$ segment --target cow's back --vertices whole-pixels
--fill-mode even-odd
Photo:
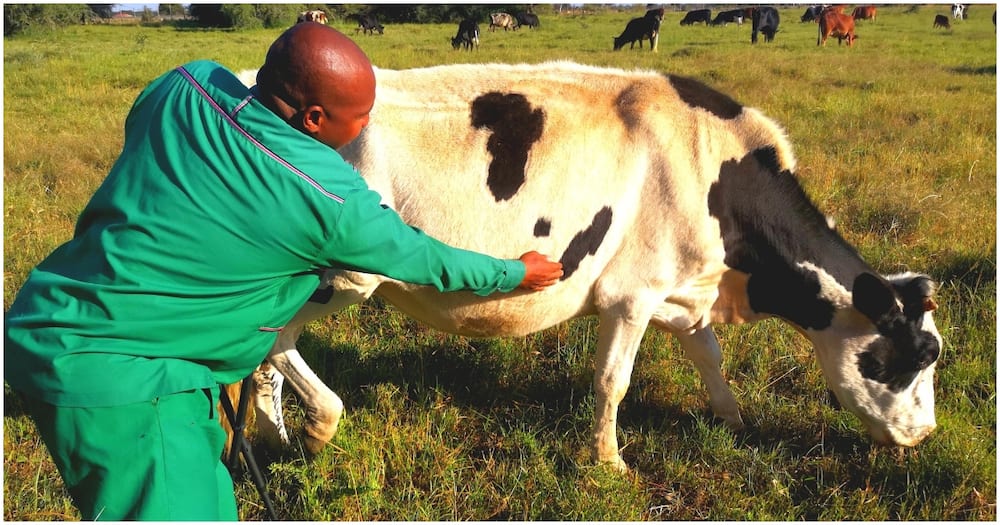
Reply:
[[[705,272],[721,271],[722,248],[717,222],[707,214],[707,194],[723,160],[740,159],[749,149],[775,145],[786,167],[794,162],[779,128],[759,114],[693,82],[652,73],[602,69],[566,63],[540,65],[456,65],[404,71],[377,70],[377,101],[368,127],[356,141],[341,152],[407,222],[452,245],[509,259],[534,249],[564,262],[564,281],[541,294],[512,293],[485,299],[466,293],[442,294],[397,283],[382,286],[379,292],[409,314],[439,328],[472,335],[512,335],[528,333],[600,308],[602,285],[613,280],[615,289],[638,289],[651,283],[668,291]]]

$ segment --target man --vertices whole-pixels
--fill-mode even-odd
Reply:
[[[5,380],[20,392],[84,520],[236,520],[237,514],[231,479],[220,460],[224,438],[216,409],[218,384],[239,381],[266,357],[277,333],[317,287],[323,267],[339,267],[375,273],[444,290],[470,290],[482,295],[516,289],[540,290],[558,281],[562,266],[533,251],[516,260],[502,260],[446,246],[402,222],[334,150],[355,139],[367,123],[374,100],[375,78],[368,58],[350,39],[323,24],[303,23],[288,29],[270,48],[254,89],[247,90],[231,72],[207,60],[186,64],[156,79],[139,95],[125,122],[125,149],[80,216],[73,239],[58,248],[31,273],[5,317]]]

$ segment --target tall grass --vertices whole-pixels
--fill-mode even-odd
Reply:
[[[937,375],[938,430],[916,449],[901,451],[873,447],[855,417],[827,406],[824,382],[806,340],[777,321],[718,330],[725,353],[724,370],[742,406],[748,430],[732,433],[712,419],[701,382],[673,339],[650,331],[640,349],[633,381],[620,411],[620,440],[631,474],[622,475],[592,464],[587,450],[595,400],[590,386],[596,321],[585,318],[519,339],[474,340],[434,332],[375,300],[310,325],[299,346],[315,370],[344,398],[348,413],[331,445],[310,459],[298,443],[282,451],[259,450],[280,515],[288,520],[699,520],[917,520],[996,520],[996,40],[990,7],[975,5],[967,21],[954,21],[952,31],[932,30],[931,21],[945,6],[883,6],[877,23],[859,22],[857,46],[816,46],[816,25],[797,22],[803,8],[784,9],[776,42],[750,46],[749,26],[679,27],[682,13],[668,12],[658,51],[611,51],[611,40],[637,12],[602,11],[595,15],[556,15],[540,7],[542,26],[538,31],[483,32],[481,49],[470,53],[450,49],[455,25],[387,25],[385,36],[355,36],[378,67],[403,68],[454,62],[538,62],[563,58],[598,65],[654,69],[696,77],[781,121],[796,147],[800,177],[809,193],[875,267],[885,272],[926,271],[940,282],[938,324],[946,340]],[[277,31],[226,32],[146,27],[85,26],[4,41],[4,307],[8,307],[29,270],[71,234],[76,217],[121,150],[123,119],[139,90],[169,68],[193,59],[212,58],[235,70],[256,67]],[[4,519],[57,520],[78,518],[29,419],[5,386],[4,423]],[[242,519],[266,516],[251,482],[237,480]],[[292,432],[300,431],[303,414],[290,393],[285,400]],[[354,27],[334,21],[334,25],[352,36]]]

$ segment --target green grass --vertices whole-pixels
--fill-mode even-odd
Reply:
[[[482,34],[482,48],[470,53],[450,49],[455,25],[386,25],[386,35],[355,37],[378,67],[401,68],[465,61],[537,62],[563,58],[597,65],[647,68],[696,77],[782,122],[796,148],[800,176],[807,191],[872,265],[885,272],[908,270],[927,272],[941,283],[936,321],[946,341],[936,379],[938,430],[916,449],[901,451],[873,447],[855,417],[827,406],[825,386],[807,341],[777,321],[717,330],[726,355],[723,366],[749,426],[743,432],[730,432],[710,417],[704,387],[674,340],[651,331],[641,346],[630,390],[621,406],[619,437],[631,473],[622,475],[591,463],[587,449],[593,416],[592,365],[597,322],[585,318],[519,339],[475,340],[434,332],[374,300],[310,325],[299,346],[315,370],[344,398],[348,412],[330,446],[309,459],[300,445],[261,454],[280,516],[289,520],[996,520],[996,41],[990,6],[975,5],[967,21],[955,21],[951,31],[930,29],[932,19],[944,6],[881,7],[878,23],[860,22],[856,47],[816,46],[816,25],[797,22],[803,8],[781,10],[782,26],[774,43],[749,45],[749,27],[678,27],[682,13],[668,11],[658,51],[611,51],[611,39],[637,11],[558,16],[541,6],[541,30]],[[20,37],[4,41],[4,307],[9,305],[30,269],[73,232],[74,220],[121,150],[123,119],[139,90],[169,68],[193,59],[212,58],[234,69],[255,68],[279,30],[228,32],[128,26],[86,26]],[[4,520],[62,520],[79,518],[36,432],[8,388],[4,392]],[[243,520],[266,517],[252,483],[239,479],[236,489]],[[293,436],[302,429],[302,410],[289,393],[285,403]],[[333,24],[353,36],[353,26]]]

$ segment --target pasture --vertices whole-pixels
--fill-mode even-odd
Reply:
[[[310,458],[298,443],[284,450],[259,450],[279,516],[290,520],[996,520],[996,36],[991,5],[973,5],[968,20],[953,21],[951,30],[931,29],[935,14],[947,14],[947,5],[881,7],[877,22],[858,22],[856,46],[816,45],[817,25],[798,22],[804,8],[781,9],[782,24],[774,42],[750,46],[750,25],[679,27],[683,12],[667,11],[658,48],[612,51],[612,38],[641,11],[559,15],[540,7],[540,29],[493,33],[481,22],[481,49],[467,53],[450,48],[458,24],[423,25],[387,24],[384,36],[355,35],[353,25],[335,19],[330,24],[355,38],[379,68],[407,68],[459,62],[536,62],[563,58],[600,66],[653,69],[697,78],[772,117],[786,128],[798,158],[798,175],[810,196],[875,268],[885,273],[909,270],[930,274],[940,284],[936,322],[945,342],[935,380],[938,429],[914,450],[873,447],[858,419],[826,404],[826,387],[807,340],[779,321],[716,329],[724,352],[723,367],[748,427],[733,433],[712,418],[699,377],[674,340],[650,330],[639,352],[629,392],[621,405],[619,438],[631,473],[621,474],[590,462],[588,449],[594,405],[591,383],[595,319],[580,319],[522,339],[467,339],[427,329],[376,300],[311,325],[298,346],[315,371],[342,396],[348,409],[335,438],[319,455]],[[171,27],[80,26],[4,40],[4,306],[6,311],[31,268],[72,234],[77,216],[120,152],[124,117],[141,88],[164,71],[193,59],[213,59],[235,70],[257,67],[278,31],[177,30]],[[79,518],[40,439],[12,391],[4,386],[4,520],[65,520]],[[236,487],[242,520],[264,519],[266,514],[250,479],[240,479]],[[302,415],[290,393],[284,400],[291,432],[299,431]]]

